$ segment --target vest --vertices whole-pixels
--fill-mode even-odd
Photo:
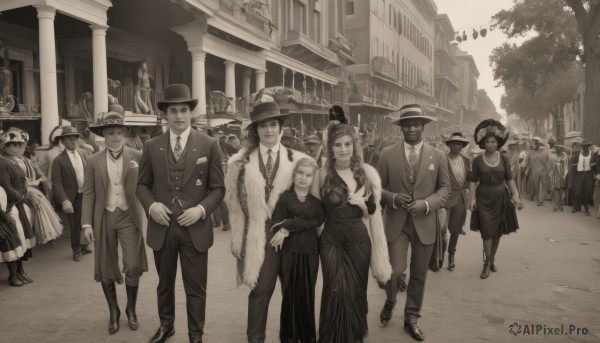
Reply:
[[[262,154],[260,153],[260,149],[258,150],[259,166],[260,171],[264,178],[266,182],[265,189],[265,199],[267,203],[270,196],[271,191],[273,188],[273,180],[274,180],[278,170],[280,158],[281,148],[278,151],[276,159],[272,169],[271,178],[267,178],[265,161],[263,161]]]
[[[408,188],[411,195],[412,195],[414,188],[414,186],[418,177],[418,175],[421,163],[421,159],[423,154],[423,149],[424,145],[423,145],[417,159],[415,163],[414,176],[414,180],[411,184],[410,180],[411,168],[405,152],[404,147],[401,152],[402,158],[404,162],[405,174],[407,178],[408,184]]]
[[[174,155],[172,151],[170,144],[167,149],[168,159],[169,176],[171,183],[171,204],[173,205],[177,201],[182,211],[183,209],[183,205],[181,199],[181,195],[183,191],[183,178],[185,169],[186,161],[186,153],[188,146],[183,151],[179,161],[175,161]]]

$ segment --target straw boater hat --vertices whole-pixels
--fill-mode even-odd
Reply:
[[[446,140],[445,144],[447,145],[452,142],[459,142],[463,144],[463,147],[467,146],[470,142],[464,137],[462,133],[458,132],[454,132],[456,133],[452,133],[450,137]]]
[[[65,137],[71,136],[75,136],[79,137],[82,135],[78,132],[77,132],[76,128],[71,126],[62,126],[62,130],[60,134],[56,136],[56,139],[60,139],[59,140]]]
[[[399,111],[400,116],[399,119],[392,121],[390,124],[400,126],[404,120],[415,119],[420,119],[424,124],[428,123],[432,121],[436,121],[438,119],[424,115],[420,105],[416,104],[409,104],[411,105],[406,105],[402,107]]]
[[[107,113],[102,113],[101,123],[96,125],[90,125],[89,130],[96,135],[103,137],[103,130],[105,129],[118,127],[128,129],[128,127],[124,122],[124,116],[120,113],[115,111],[111,111]]]
[[[164,92],[164,100],[157,102],[157,106],[161,111],[166,113],[168,106],[172,104],[188,104],[190,108],[190,112],[194,110],[198,103],[198,99],[192,99],[189,87],[183,84],[172,84],[165,87]]]
[[[282,113],[279,106],[271,95],[260,92],[256,95],[253,108],[250,114],[251,123],[248,125],[247,129],[248,129],[261,123],[268,120],[279,119],[283,119],[288,117],[289,113]]]

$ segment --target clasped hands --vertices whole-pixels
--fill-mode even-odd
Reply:
[[[426,214],[427,210],[427,205],[423,199],[415,200],[411,195],[403,193],[397,193],[394,197],[394,206],[397,208],[401,207],[405,209],[412,215],[417,215]]]
[[[186,209],[177,219],[179,225],[186,227],[191,225],[197,222],[201,218],[205,215],[203,208],[198,206],[197,206]],[[158,202],[151,206],[150,213],[151,218],[156,222],[162,225],[169,226],[170,216],[173,212],[167,208],[164,204]]]

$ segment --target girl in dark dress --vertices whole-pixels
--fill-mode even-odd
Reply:
[[[485,262],[480,277],[485,280],[489,275],[490,269],[493,273],[497,271],[494,260],[502,235],[514,232],[519,228],[515,208],[515,203],[519,209],[524,208],[514,181],[508,158],[501,155],[498,151],[508,139],[508,131],[500,122],[490,119],[480,123],[475,130],[475,141],[485,152],[473,160],[469,189],[470,193],[469,207],[472,212],[470,228],[474,231],[480,231],[483,242],[483,246],[485,254]]]
[[[24,270],[23,266],[23,262],[32,256],[31,249],[35,246],[36,242],[35,234],[30,224],[28,219],[24,202],[27,192],[26,184],[27,180],[24,172],[13,159],[21,155],[21,149],[20,145],[25,143],[19,130],[9,130],[0,137],[3,153],[0,157],[0,185],[5,191],[7,195],[7,202],[6,211],[15,223],[24,254],[16,261],[16,265],[11,263],[7,264],[9,268],[9,284],[12,286],[21,286],[33,282]]]
[[[328,127],[327,150],[329,158],[325,166],[320,171],[319,180],[312,192],[320,190],[327,217],[320,239],[320,253],[323,277],[323,287],[319,331],[319,343],[349,343],[362,342],[368,331],[367,320],[368,305],[367,299],[368,274],[370,265],[373,275],[384,285],[391,277],[391,269],[379,203],[381,199],[381,181],[376,169],[362,162],[358,136],[353,126],[333,121]]]
[[[318,168],[317,163],[311,158],[305,157],[298,161],[293,173],[294,183],[292,188],[281,194],[271,218],[273,224],[271,228],[274,235],[270,243],[277,250],[281,250],[281,256],[280,275],[283,293],[280,322],[280,342],[307,343],[316,343],[315,308],[315,288],[319,265],[317,228],[323,224],[325,215],[321,201],[309,193],[315,173]]]

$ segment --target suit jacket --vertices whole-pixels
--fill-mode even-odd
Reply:
[[[110,180],[108,173],[107,160],[107,150],[105,149],[92,155],[87,161],[87,165],[85,171],[85,177],[83,195],[82,216],[81,225],[92,225],[93,228],[99,229],[102,225],[102,218],[106,204],[106,197]],[[141,161],[141,152],[137,150],[124,146],[122,157],[123,168],[122,179],[125,192],[125,197],[129,212],[138,229],[142,230],[144,219],[143,220],[144,211],[136,195],[136,191],[139,171],[139,165]]]
[[[194,247],[201,252],[207,251],[213,245],[213,230],[210,216],[214,209],[219,206],[225,195],[224,177],[221,159],[221,150],[217,140],[197,131],[192,129],[186,145],[186,162],[182,184],[183,191],[180,197],[184,211],[201,204],[205,210],[205,218],[200,220],[188,227]],[[136,193],[147,215],[151,205],[156,202],[160,202],[172,210],[171,183],[168,166],[169,132],[145,142],[143,150]],[[153,250],[160,250],[163,245],[167,227],[160,225],[149,216],[148,220],[147,243]]]
[[[451,189],[449,193],[448,198],[444,206],[446,208],[450,208],[455,206],[459,203],[462,202],[466,204],[467,196],[467,190],[469,185],[470,171],[470,163],[471,163],[467,157],[461,154],[459,158],[463,158],[464,168],[464,175],[465,177],[464,182],[461,186],[458,182],[455,177],[452,169],[450,165],[450,158],[448,155],[448,167],[450,182]]]
[[[430,209],[429,213],[412,217],[416,231],[421,242],[426,245],[435,243],[436,237],[436,211],[444,206],[450,191],[450,184],[447,158],[444,152],[425,143],[421,152],[417,178],[414,185],[413,196],[415,200],[424,199],[429,203]],[[397,240],[409,215],[408,211],[402,207],[394,208],[393,197],[395,193],[409,193],[408,180],[405,172],[404,141],[394,145],[384,148],[377,168],[381,177],[383,192],[382,201],[384,208],[384,214],[383,218],[386,232],[387,241],[391,243]]]
[[[55,204],[59,209],[64,201],[68,200],[73,204],[78,192],[78,187],[76,173],[69,157],[66,149],[55,158],[52,164],[52,186],[54,194]],[[81,156],[84,169],[85,170],[89,153],[85,150],[77,148],[77,150]]]

